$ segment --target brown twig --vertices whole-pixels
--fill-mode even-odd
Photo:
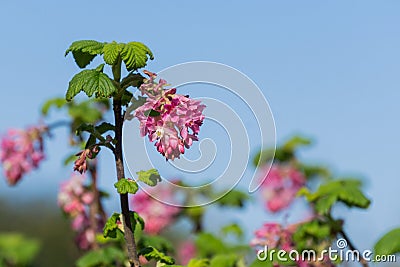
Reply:
[[[128,256],[130,264],[135,267],[140,267],[140,263],[138,258],[136,244],[131,222],[130,219],[128,196],[127,194],[120,194],[120,201],[122,212],[125,239],[128,252]],[[114,152],[116,166],[117,176],[118,180],[125,178],[122,148],[122,133],[123,119],[122,114],[121,101],[117,99],[113,99],[113,107],[115,122],[115,138],[116,142],[115,147],[115,154]]]
[[[344,231],[345,230],[341,230],[340,233],[342,236],[347,242],[349,249],[353,251],[359,251],[352,243],[347,235]],[[361,255],[360,262],[360,264],[364,267],[369,267],[369,265],[365,258]]]

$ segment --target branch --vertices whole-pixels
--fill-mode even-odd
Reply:
[[[128,252],[128,256],[131,267],[140,267],[139,259],[137,253],[137,249],[134,235],[130,218],[129,209],[128,194],[120,194],[120,203],[122,212],[124,232],[125,239]],[[122,131],[123,121],[121,103],[120,99],[113,99],[113,107],[115,122],[115,140],[117,141],[115,145],[115,152],[114,152],[116,167],[117,175],[117,179],[119,180],[125,177],[123,161],[122,144]]]
[[[342,237],[346,240],[350,250],[355,251],[361,252],[352,244],[352,243],[347,235],[344,231],[345,230],[341,230],[339,233],[343,236]],[[361,255],[360,264],[364,267],[369,267],[368,263],[362,255],[359,252],[359,255]]]

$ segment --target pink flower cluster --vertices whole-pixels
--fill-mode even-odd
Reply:
[[[251,240],[250,245],[259,249],[264,249],[266,245],[268,249],[283,250],[289,253],[294,250],[296,250],[295,244],[293,240],[293,236],[296,231],[300,225],[307,221],[303,221],[303,222],[292,224],[285,227],[279,224],[275,223],[267,223],[261,228],[255,232],[255,238]],[[307,259],[299,257],[296,261],[296,265],[302,267],[331,267],[336,266],[330,261],[329,257],[325,257],[323,260],[319,259]],[[325,247],[319,247],[319,249],[325,249]],[[273,265],[276,266],[280,265]]]
[[[70,179],[62,183],[58,197],[58,204],[63,211],[72,219],[72,229],[77,232],[76,242],[81,249],[90,249],[95,242],[95,235],[98,229],[93,229],[90,224],[87,212],[87,206],[91,204],[94,199],[93,195],[84,185],[85,176],[80,175],[73,175]],[[100,228],[104,225],[100,221],[97,226]]]
[[[262,170],[262,173],[267,175],[261,187],[262,193],[266,200],[266,207],[269,211],[273,212],[277,212],[289,206],[293,201],[299,189],[304,186],[306,181],[305,177],[302,172],[301,172],[291,165],[287,164],[274,164],[269,171],[267,170]]]
[[[265,223],[263,227],[255,232],[255,237],[250,243],[250,245],[262,249],[266,246],[270,249],[276,249],[283,250],[289,253],[290,251],[295,250],[295,248],[292,237],[296,230],[299,224],[288,225],[286,228],[279,224],[275,223]],[[304,267],[313,266],[304,261],[300,259],[296,262],[297,266]],[[279,266],[278,264],[273,266]]]
[[[178,260],[179,258],[179,263],[183,265],[187,265],[190,260],[196,256],[196,247],[193,241],[189,240],[186,240],[179,245],[177,255]]]
[[[9,185],[14,185],[27,173],[34,169],[38,168],[40,162],[44,159],[43,144],[43,140],[42,136],[45,131],[46,133],[46,127],[37,126],[39,127],[31,127],[26,130],[12,129],[9,130],[6,136],[1,139],[0,152],[0,160],[3,166],[5,176]]]
[[[77,153],[76,156],[78,156],[78,158],[74,163],[74,171],[77,171],[82,174],[83,172],[84,174],[87,170],[87,159],[93,159],[95,156],[99,151],[98,145],[93,147],[89,149],[85,149]]]
[[[160,198],[165,200],[172,199],[173,193],[170,189],[161,185],[157,185],[157,189],[150,189],[148,193],[144,192],[142,190],[131,196],[131,204],[135,211],[144,219],[145,223],[145,227],[144,231],[149,234],[154,235],[158,234],[166,227],[172,223],[176,215],[180,212],[180,208],[163,203],[151,197],[150,194],[157,194]]]
[[[286,251],[288,251],[294,248],[292,240],[292,236],[296,229],[298,225],[291,225],[286,228],[282,227],[279,223],[265,223],[262,228],[257,230],[255,233],[255,238],[251,241],[250,245],[255,246],[262,247],[267,246],[270,248],[280,248]]]
[[[158,83],[155,80],[156,74],[144,71],[150,78],[145,80],[139,89],[143,95],[148,95],[146,101],[143,105],[136,109],[134,116],[140,121],[140,132],[142,136],[148,135],[150,141],[155,143],[157,150],[168,159],[173,160],[185,152],[185,148],[189,148],[193,142],[198,140],[197,136],[204,119],[203,111],[205,106],[198,101],[191,99],[187,96],[176,94],[176,88],[170,89],[163,89],[167,85],[165,80],[160,79]]]

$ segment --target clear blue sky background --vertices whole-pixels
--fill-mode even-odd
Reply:
[[[304,133],[316,139],[315,146],[303,153],[303,159],[330,164],[340,174],[356,174],[366,178],[368,195],[374,200],[368,212],[342,210],[340,214],[348,219],[346,225],[359,248],[370,248],[379,235],[400,224],[400,216],[397,206],[399,202],[400,128],[398,124],[400,89],[400,2],[395,0],[379,1],[360,0],[314,1],[207,1],[177,1],[3,1],[0,5],[0,53],[1,105],[0,132],[11,126],[22,127],[36,122],[39,118],[38,107],[47,97],[64,95],[69,80],[77,70],[71,58],[63,58],[64,51],[73,40],[82,39],[129,41],[135,40],[147,43],[157,58],[148,68],[157,71],[175,64],[195,60],[217,61],[235,67],[253,79],[265,93],[275,117],[278,143],[294,133]],[[17,188],[9,189],[4,181],[0,181],[1,196],[20,201],[27,201],[28,196],[45,197],[54,202],[57,185],[63,180],[60,161],[67,146],[63,141],[64,131],[60,130],[59,135],[48,145],[49,159],[39,171],[23,181]],[[261,225],[262,219],[252,222],[254,227]],[[14,196],[19,192],[24,192],[24,196]],[[249,216],[257,210],[244,213]],[[105,169],[104,173],[113,173]]]

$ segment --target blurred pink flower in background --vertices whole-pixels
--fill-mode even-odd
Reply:
[[[279,224],[275,223],[265,223],[261,228],[255,231],[255,238],[252,239],[250,243],[251,246],[259,248],[264,249],[265,245],[268,249],[281,249],[287,252],[289,252],[295,248],[293,242],[292,237],[295,232],[297,228],[298,224],[289,225],[286,228]],[[298,266],[309,266],[304,262],[300,260],[296,262]]]
[[[180,208],[163,203],[153,198],[147,193],[140,189],[136,194],[132,195],[130,199],[133,209],[144,219],[145,223],[145,227],[144,231],[149,234],[154,235],[158,234],[166,227],[172,223],[176,215],[180,212]],[[158,185],[155,187],[147,191],[152,194],[166,200],[173,198],[173,193],[170,189],[162,185]]]
[[[291,165],[289,164],[274,164],[269,171],[266,167],[262,168],[261,171],[262,175],[267,176],[263,183],[261,187],[261,191],[263,196],[266,200],[266,207],[269,211],[273,212],[277,212],[283,209],[288,207],[294,200],[299,189],[305,185],[306,179],[302,172],[301,172]]]
[[[253,246],[264,246],[266,245],[271,248],[274,248],[278,246],[278,244],[282,230],[282,228],[280,224],[276,223],[265,223],[262,228],[259,229],[255,231],[255,238],[251,240],[250,245]]]
[[[79,248],[86,250],[92,248],[92,246],[95,242],[95,236],[96,232],[100,232],[104,224],[99,217],[97,223],[98,225],[96,230],[91,227],[88,215],[88,206],[94,201],[93,193],[89,191],[87,187],[84,186],[85,176],[78,174],[73,174],[69,180],[63,182],[60,187],[60,191],[58,195],[58,204],[63,211],[72,219],[71,226],[73,230],[77,233],[75,240]]]
[[[43,140],[42,136],[47,130],[47,128],[43,126],[34,126],[36,127],[31,127],[25,130],[17,129],[10,129],[5,136],[1,139],[0,150],[0,160],[3,166],[5,176],[9,185],[14,185],[27,173],[34,169],[38,168],[39,164],[45,157],[43,150]]]
[[[295,250],[301,255],[301,251],[297,251],[296,245],[294,242],[293,236],[302,224],[313,220],[315,218],[312,217],[300,222],[288,225],[285,227],[280,224],[276,223],[266,223],[259,229],[255,231],[255,237],[251,240],[250,245],[258,249],[265,249],[265,245],[269,250],[275,249],[275,251],[280,250],[286,251],[288,253]],[[323,259],[315,258],[303,258],[299,257],[296,261],[296,266],[305,267],[331,267],[336,266],[330,261],[329,257],[324,257]],[[320,247],[317,249],[327,249],[324,247]],[[318,255],[318,250],[316,250],[316,255]],[[312,246],[311,242],[309,245]],[[276,266],[281,266],[279,265],[273,265]]]
[[[178,250],[177,252],[177,256],[180,264],[185,265],[187,265],[190,260],[196,256],[196,247],[193,241],[189,240],[188,240],[179,244]]]
[[[191,99],[187,96],[176,94],[176,89],[167,89],[162,88],[167,84],[165,80],[160,79],[158,84],[155,80],[156,74],[145,71],[145,73],[151,77],[145,80],[139,89],[143,95],[147,95],[146,101],[143,105],[136,109],[134,116],[140,121],[140,132],[142,136],[148,135],[150,142],[156,141],[155,145],[160,153],[168,159],[173,159],[178,158],[185,152],[185,148],[189,148],[193,142],[198,140],[197,136],[204,119],[203,111],[205,107],[201,102]]]
[[[77,216],[81,214],[85,211],[85,205],[89,205],[93,201],[93,197],[92,193],[87,190],[83,184],[86,176],[73,174],[69,180],[63,182],[60,187],[60,191],[58,195],[58,204],[64,212],[73,217]]]

